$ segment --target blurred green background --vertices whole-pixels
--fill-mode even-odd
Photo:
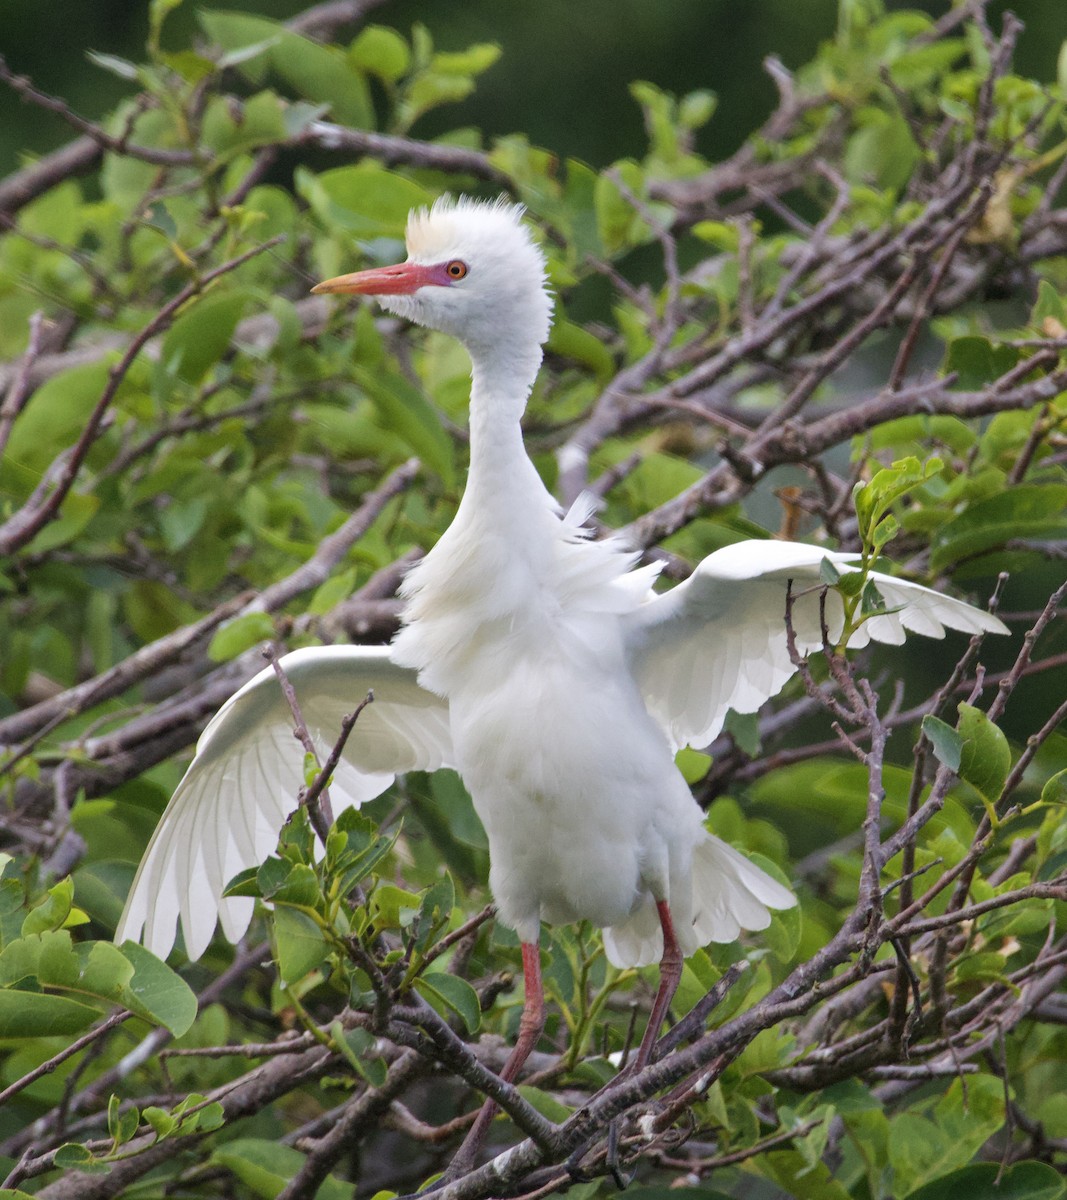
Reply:
[[[760,64],[773,51],[791,68],[808,61],[819,42],[832,34],[837,21],[838,0],[466,0],[432,4],[422,0],[395,0],[371,11],[367,20],[408,30],[415,21],[428,25],[440,49],[459,49],[474,41],[500,43],[504,57],[482,78],[477,94],[459,106],[448,106],[417,125],[413,133],[426,137],[464,123],[481,127],[487,135],[524,131],[534,143],[599,166],[643,149],[641,117],[626,88],[633,79],[647,79],[677,94],[702,86],[718,93],[719,109],[698,140],[701,151],[714,159],[731,152],[772,108],[775,90]],[[0,0],[0,49],[14,71],[29,74],[44,89],[65,97],[77,111],[94,117],[107,111],[126,90],[118,79],[92,65],[84,55],[89,48],[138,60],[145,40],[148,4],[131,0]],[[1039,78],[1054,79],[1057,55],[1067,34],[1066,0],[1018,0],[989,6],[997,16],[1009,7],[1026,23],[1016,69]],[[25,105],[7,89],[0,89],[0,173],[8,174],[26,149],[39,154],[68,140],[74,133],[56,118]],[[167,20],[165,44],[183,46],[196,34],[196,0],[189,0]],[[311,6],[300,0],[232,0],[224,6],[285,19]],[[890,4],[890,8],[919,8],[936,15],[947,12],[949,3]]]

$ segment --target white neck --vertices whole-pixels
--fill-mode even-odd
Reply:
[[[457,695],[466,680],[479,677],[470,668],[471,655],[480,647],[491,652],[496,643],[486,630],[512,626],[517,615],[530,612],[551,573],[552,553],[559,536],[558,510],[527,455],[522,440],[520,420],[541,359],[540,345],[525,343],[515,353],[512,347],[473,348],[470,418],[470,468],[466,490],[454,520],[437,545],[408,576],[403,587],[408,597],[404,627],[393,643],[394,661],[418,669],[423,685],[444,695]]]
[[[527,344],[516,347],[512,344],[499,344],[491,348],[480,347],[472,350],[472,379],[470,409],[470,470],[462,508],[477,510],[495,521],[521,515],[532,499],[541,500],[548,495],[525,451],[520,422],[542,358],[541,346]]]

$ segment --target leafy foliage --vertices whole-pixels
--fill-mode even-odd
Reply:
[[[497,1086],[499,1140],[516,1148],[495,1174],[471,1172],[443,1196],[612,1192],[611,1175],[638,1169],[637,1197],[747,1195],[754,1176],[766,1197],[947,1200],[967,1194],[1053,1200],[1065,1193],[1064,899],[1063,568],[1067,544],[1067,308],[1064,86],[1013,75],[1014,19],[995,34],[979,5],[957,6],[939,20],[865,0],[841,0],[839,35],[795,76],[772,64],[780,106],[729,160],[708,163],[698,148],[715,96],[633,84],[649,145],[603,171],[556,158],[518,133],[487,143],[472,129],[420,140],[420,119],[467,96],[500,53],[492,44],[441,53],[428,29],[368,24],[342,39],[335,4],[307,10],[294,25],[209,7],[195,45],[172,46],[165,21],[182,0],[153,0],[144,62],[93,55],[130,93],[103,124],[90,126],[0,65],[3,81],[79,125],[79,140],[0,182],[0,774],[6,810],[0,880],[0,1196],[339,1196],[373,1187],[410,1192],[439,1170],[518,1023],[516,939],[488,919],[486,838],[457,777],[411,775],[360,813],[344,814],[320,845],[302,808],[265,864],[229,882],[229,894],[260,900],[250,943],[170,967],[111,936],[139,856],[206,718],[255,670],[264,641],[385,640],[397,626],[396,582],[452,518],[462,486],[468,361],[452,341],[307,295],[314,279],[397,258],[408,209],[445,191],[509,192],[543,231],[558,313],[525,431],[540,471],[565,502],[590,487],[604,499],[603,518],[680,575],[713,548],[770,530],[855,550],[860,571],[824,579],[844,595],[848,635],[885,607],[868,576],[886,553],[918,579],[996,601],[1016,636],[1006,648],[924,642],[851,661],[828,643],[781,699],[679,760],[718,833],[797,886],[802,906],[738,945],[708,947],[688,960],[658,1064],[635,1079],[617,1076],[655,973],[610,967],[595,929],[549,929],[541,946],[551,1015],[529,1083]]]

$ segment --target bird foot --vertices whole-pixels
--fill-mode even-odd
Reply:
[[[609,1123],[604,1154],[604,1166],[619,1190],[625,1190],[633,1181],[636,1175],[636,1168],[628,1173],[623,1168],[620,1158],[620,1132],[626,1120],[622,1117],[616,1117]],[[584,1168],[582,1164],[599,1143],[599,1138],[595,1137],[584,1143],[566,1160],[564,1166],[573,1182],[578,1183],[588,1182],[602,1177],[605,1171],[598,1166],[595,1171]]]
[[[636,1167],[627,1174],[623,1171],[619,1157],[620,1118],[613,1119],[609,1125],[608,1130],[605,1164],[614,1182],[619,1190],[625,1190],[633,1181],[636,1175]]]

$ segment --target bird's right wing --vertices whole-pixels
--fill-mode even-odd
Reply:
[[[274,849],[285,818],[294,810],[304,778],[304,751],[294,734],[294,719],[273,668],[264,669],[232,696],[204,729],[192,762],[160,820],[142,860],[116,932],[116,941],[135,939],[163,958],[173,945],[179,917],[189,957],[198,958],[209,944],[218,917],[229,940],[236,941],[249,926],[254,901],[243,897],[222,897],[226,883],[241,871],[260,864]],[[452,756],[447,702],[420,686],[413,671],[392,663],[388,647],[334,646],[296,650],[280,660],[323,762],[340,734],[341,720],[372,690],[375,698],[360,714],[329,788],[335,811],[375,798],[402,772],[448,766]]]
[[[822,614],[832,643],[844,627],[841,595],[831,588],[823,594],[821,567],[826,558],[842,573],[855,570],[855,556],[797,542],[746,541],[727,546],[704,559],[686,582],[648,600],[628,616],[625,631],[634,673],[651,714],[661,723],[675,745],[706,746],[720,731],[729,709],[750,714],[781,689],[796,671],[789,652],[785,617],[788,585],[793,584],[792,620],[797,649],[801,656],[823,647]],[[1008,633],[1001,620],[964,602],[904,579],[873,572],[871,576],[887,608],[871,617],[854,633],[848,645],[855,649],[872,640],[899,645],[909,631],[940,638],[948,627],[970,633]]]

